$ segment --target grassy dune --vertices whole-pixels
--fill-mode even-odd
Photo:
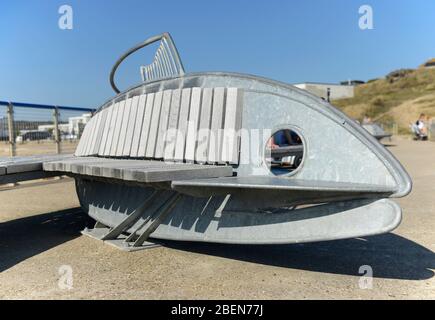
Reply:
[[[332,104],[339,108],[353,118],[360,119],[367,113],[374,121],[387,124],[387,123],[396,122],[401,133],[409,133],[409,124],[417,119],[420,113],[426,113],[431,117],[435,117],[435,68],[419,68],[405,73],[398,77],[389,77],[368,82],[355,88],[355,98],[332,101]]]

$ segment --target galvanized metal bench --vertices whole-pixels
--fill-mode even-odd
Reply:
[[[365,129],[377,139],[380,140],[384,138],[391,138],[392,136],[392,134],[385,132],[383,129],[379,124],[375,123],[371,123],[369,124],[364,124],[362,125],[364,129]]]
[[[149,238],[207,242],[259,244],[307,242],[364,236],[387,232],[395,228],[401,221],[401,208],[388,197],[403,197],[411,191],[411,180],[399,162],[364,129],[325,101],[290,85],[254,76],[222,72],[186,74],[170,36],[166,33],[149,39],[128,51],[116,64],[111,74],[111,84],[118,94],[100,107],[86,127],[81,140],[73,157],[43,160],[42,166],[45,173],[72,175],[75,179],[78,197],[84,210],[98,222],[94,229],[85,230],[84,234],[106,241],[126,250],[134,250],[150,246]],[[153,64],[141,68],[144,82],[120,93],[114,82],[115,70],[126,57],[141,48],[160,41]],[[275,144],[275,135],[280,132],[290,137],[286,144]]]

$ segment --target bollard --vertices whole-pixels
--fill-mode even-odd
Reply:
[[[13,112],[14,114],[12,102],[8,106],[7,110],[8,122],[8,126],[9,144],[9,148],[10,152],[9,152],[11,157],[16,156],[16,141],[15,136],[14,119]]]
[[[57,107],[53,110],[54,128],[54,134],[56,146],[56,153],[59,154],[61,153],[60,135],[59,126],[59,112]]]

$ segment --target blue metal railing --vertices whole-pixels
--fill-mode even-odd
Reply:
[[[19,102],[7,101],[0,101],[0,106],[8,106],[12,104],[15,107],[22,107],[40,109],[48,109],[52,110],[54,109],[65,110],[76,111],[91,112],[95,112],[96,109],[89,108],[73,107],[63,106],[53,105],[35,104]]]
[[[20,102],[6,101],[0,101],[0,141],[8,141],[9,145],[9,156],[16,156],[17,138],[21,132],[21,141],[28,140],[45,140],[49,137],[53,138],[56,146],[56,153],[61,153],[61,149],[62,133],[59,128],[60,124],[68,123],[70,117],[79,116],[83,117],[83,113],[94,113],[96,109],[89,108],[73,107],[54,105],[36,104]],[[81,135],[81,129],[75,127],[85,124],[83,120],[73,124],[73,130],[74,134],[68,131],[70,135],[69,139],[79,139]],[[38,129],[41,125],[50,127],[49,129]],[[51,127],[53,133],[48,133]],[[48,132],[43,134],[40,130]],[[40,152],[35,149],[34,152]],[[27,138],[26,134],[30,135]]]

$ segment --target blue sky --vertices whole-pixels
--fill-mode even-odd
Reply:
[[[195,0],[124,1],[96,0],[41,0],[37,1],[5,0],[0,3],[0,100],[5,100],[87,107],[97,107],[113,95],[107,78],[113,63],[127,49],[150,36],[166,31],[171,33],[180,52],[186,71],[232,71],[259,75],[290,83],[307,81],[336,82],[350,78],[366,80],[384,75],[397,68],[416,67],[427,59],[435,56],[435,1],[423,0],[300,0],[296,1],[288,0],[221,0],[217,1]],[[149,63],[153,51],[135,54],[120,70],[118,78],[119,88],[125,88],[140,81],[138,65]],[[74,13],[73,30],[59,30],[58,25],[58,8],[64,4],[71,5]],[[369,4],[373,9],[374,29],[361,31],[358,26],[359,6]]]

